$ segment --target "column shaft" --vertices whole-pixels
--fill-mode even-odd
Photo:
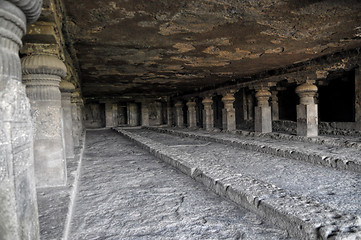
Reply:
[[[72,130],[74,146],[77,147],[81,146],[80,145],[80,140],[82,132],[82,117],[81,110],[82,100],[80,95],[79,92],[74,92],[71,97],[72,121]]]
[[[203,114],[203,128],[204,128],[208,131],[213,129],[214,127],[214,117],[213,110],[212,106],[213,102],[212,98],[208,97],[207,97],[203,99],[202,103],[204,107]]]
[[[61,101],[61,94],[59,88],[61,77],[65,77],[66,73],[66,68],[63,62],[54,56],[42,55],[33,55],[22,59],[23,81],[26,85],[26,93],[30,100],[32,114],[34,127],[34,148],[35,170],[36,183],[38,187],[43,187],[64,186],[66,183],[66,161],[64,140],[63,123]]]
[[[361,67],[359,67],[355,69],[355,118],[356,126],[357,130],[361,131]]]
[[[147,103],[146,102],[142,102],[141,105],[141,114],[142,116],[141,121],[142,119],[141,124],[143,126],[149,126],[149,107]]]
[[[224,108],[222,111],[222,116],[223,130],[229,131],[233,131],[237,128],[236,127],[235,110],[233,104],[235,100],[234,95],[233,93],[227,93],[222,99],[222,100],[224,104]]]
[[[254,107],[253,98],[252,94],[250,94],[247,96],[247,100],[248,114],[248,120],[253,120],[254,111]]]
[[[257,91],[256,96],[258,104],[255,108],[255,131],[258,132],[263,133],[267,133],[272,132],[272,123],[271,108],[269,104],[269,98],[271,97],[271,93],[266,89],[261,89]]]
[[[21,45],[21,39],[26,30],[26,24],[35,21],[39,15],[41,10],[41,1],[36,0],[24,1],[13,1],[1,0],[0,5],[0,107],[0,227],[0,238],[6,240],[39,239],[39,230],[37,204],[34,171],[33,144],[33,135],[29,101],[26,96],[25,88],[21,81],[21,66],[18,53]]]
[[[278,91],[272,91],[271,94],[272,94],[271,99],[271,104],[272,116],[272,120],[274,121],[279,120],[279,111],[278,96],[277,97]]]
[[[139,116],[138,111],[138,107],[136,103],[129,103],[127,104],[128,112],[128,125],[131,126],[137,126],[138,124],[138,120]]]
[[[311,137],[318,136],[318,106],[315,102],[314,97],[318,90],[316,86],[310,83],[306,83],[301,85],[296,88],[296,92],[300,98],[300,103],[297,107],[297,135]]]
[[[66,157],[69,158],[73,158],[74,156],[74,143],[72,129],[73,126],[72,117],[71,93],[75,91],[74,85],[69,82],[66,81],[62,81],[60,85],[61,95],[61,102],[63,113],[62,111],[63,117],[64,137],[65,143]]]
[[[178,101],[175,105],[176,113],[175,111],[176,119],[176,126],[178,127],[182,127],[184,126],[183,115],[183,103],[180,101]]]
[[[195,128],[196,126],[196,110],[195,105],[196,107],[196,102],[195,102],[191,100],[189,101],[188,101],[186,105],[187,105],[188,117],[188,122],[187,120],[188,126],[188,128]]]

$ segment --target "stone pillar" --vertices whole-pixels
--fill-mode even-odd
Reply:
[[[355,118],[356,126],[357,130],[361,131],[361,67],[359,67],[355,69]]]
[[[25,88],[21,81],[21,66],[18,52],[22,44],[21,39],[26,31],[26,24],[33,22],[38,18],[41,10],[41,0],[35,0],[21,1],[13,0],[0,0],[0,7],[0,115],[0,239],[9,240],[34,239],[39,239],[39,230],[37,204],[34,171],[33,144],[33,135],[29,101],[26,95]]]
[[[272,116],[272,120],[274,121],[279,120],[279,111],[278,98],[277,93],[278,95],[278,91],[271,91],[271,104]]]
[[[247,110],[248,114],[248,120],[253,120],[254,111],[254,107],[253,98],[252,94],[249,94],[247,97],[247,102],[248,112]]]
[[[169,127],[173,125],[172,110],[170,98],[168,96],[167,101],[167,126]]]
[[[175,103],[175,109],[176,113],[175,111],[176,119],[176,126],[178,127],[182,127],[184,126],[183,117],[183,103],[180,101],[179,101]]]
[[[162,103],[158,101],[156,101],[155,104],[157,119],[156,125],[162,125],[163,121],[162,108]]]
[[[111,102],[105,102],[105,117],[106,127],[109,128],[113,127],[115,126],[114,122],[113,113],[113,103]]]
[[[224,108],[222,111],[222,118],[223,130],[228,131],[233,131],[237,128],[236,127],[235,110],[233,105],[235,100],[234,93],[227,93],[223,96],[222,101],[224,104]]]
[[[214,118],[213,109],[212,107],[213,101],[211,97],[205,97],[202,101],[203,107],[204,105],[203,116],[203,127],[208,131],[213,129],[214,127]]]
[[[243,93],[242,96],[243,112],[243,120],[248,120],[248,110],[247,97],[245,88],[243,88],[242,93]]]
[[[38,187],[45,187],[64,186],[66,183],[66,161],[63,128],[61,100],[61,94],[59,89],[59,85],[62,77],[65,77],[67,70],[63,62],[54,56],[46,55],[33,55],[22,58],[22,63],[23,81],[26,85],[26,93],[30,100],[32,117],[34,129],[34,149],[35,171],[36,183]]]
[[[138,117],[139,119],[138,111],[138,107],[136,103],[129,103],[127,104],[128,114],[128,125],[131,126],[137,126],[138,124]]]
[[[141,125],[144,126],[149,126],[149,108],[148,103],[144,102],[142,102],[141,105]]]
[[[196,102],[194,100],[190,100],[186,103],[187,107],[188,119],[187,124],[188,122],[188,128],[196,128]]]
[[[318,136],[318,106],[315,102],[314,97],[318,90],[317,86],[309,82],[303,84],[298,86],[295,91],[299,95],[300,99],[300,103],[297,107],[297,135],[311,137]]]
[[[65,145],[66,157],[69,158],[74,158],[74,145],[73,134],[72,129],[73,131],[72,113],[71,96],[75,89],[74,85],[71,83],[67,81],[61,81],[60,85],[61,97],[61,102],[63,113],[63,117],[64,135]]]
[[[112,106],[112,114],[113,122],[113,126],[116,127],[118,126],[118,103],[113,103]]]
[[[256,97],[258,105],[255,108],[255,132],[266,133],[272,132],[272,123],[271,108],[269,104],[269,100],[271,96],[271,94],[268,89],[266,89],[262,88],[262,89],[257,90],[255,97]]]
[[[73,124],[72,129],[74,146],[77,147],[81,146],[80,145],[80,140],[82,133],[82,111],[81,109],[83,102],[81,97],[79,91],[76,91],[72,93],[71,97],[72,117],[72,122]]]

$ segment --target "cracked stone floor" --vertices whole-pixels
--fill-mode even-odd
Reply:
[[[76,196],[69,237],[71,240],[81,239],[87,240],[98,239],[217,239],[289,239],[286,232],[266,224],[254,214],[209,191],[202,185],[141,149],[115,132],[109,130],[87,131],[84,154],[79,181],[78,192]]]

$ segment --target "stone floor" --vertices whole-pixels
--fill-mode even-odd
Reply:
[[[208,190],[201,184],[181,173],[167,164],[157,159],[128,140],[111,130],[88,131],[77,196],[71,224],[69,239],[172,239],[288,239],[286,232],[265,224],[259,217]],[[183,144],[188,144],[186,140]]]
[[[313,239],[338,237],[338,239],[356,239],[361,238],[361,210],[360,206],[361,198],[361,174],[357,169],[340,170],[337,165],[323,166],[317,162],[308,162],[307,159],[314,159],[318,153],[320,158],[327,160],[330,152],[337,152],[339,156],[352,157],[356,159],[359,155],[358,150],[348,146],[328,145],[323,142],[319,144],[315,143],[309,149],[310,143],[281,138],[277,139],[253,137],[249,138],[241,135],[225,133],[207,133],[203,131],[190,131],[186,129],[152,129],[117,129],[120,133],[133,141],[159,158],[167,162],[219,194],[255,212],[266,220],[287,230],[291,235],[301,239]]]
[[[212,142],[190,138],[186,138],[169,134],[143,129],[136,129],[134,130],[126,130],[148,138],[174,149],[180,150],[184,154],[198,157],[205,160],[208,164],[221,165],[225,168],[237,169],[239,173],[247,175],[261,181],[275,185],[290,192],[297,193],[303,196],[310,197],[320,202],[343,211],[353,213],[361,216],[361,173],[333,169],[305,162],[253,151],[249,151],[219,143]],[[306,144],[295,143],[288,141],[288,147],[296,146],[303,151],[307,151],[311,147]],[[268,140],[260,139],[258,141],[264,144],[267,142],[280,146],[280,140]],[[317,149],[324,152],[325,146],[313,144],[312,149]],[[335,150],[328,148],[328,152],[346,150],[334,147]],[[254,137],[251,141],[257,141]]]
[[[337,235],[344,239],[361,239],[361,175],[359,171],[337,169],[337,166],[324,166],[307,161],[307,156],[336,154],[340,157],[359,159],[359,146],[351,144],[343,145],[343,138],[332,139],[324,136],[322,141],[316,139],[311,142],[285,136],[258,136],[247,133],[217,133],[168,128],[119,128],[118,132],[104,129],[87,131],[83,156],[79,150],[76,158],[68,160],[69,184],[63,188],[38,190],[41,239],[47,240],[58,239],[86,240],[99,239],[288,239],[292,236],[299,239],[331,238]],[[347,137],[348,143],[356,140]],[[278,150],[269,152],[273,147]],[[291,154],[297,153],[296,157]]]

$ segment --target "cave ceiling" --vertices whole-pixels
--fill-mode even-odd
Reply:
[[[133,98],[163,96],[187,93],[213,87],[274,69],[286,68],[291,65],[336,52],[361,46],[361,1],[353,0],[344,1],[336,0],[331,1],[257,0],[104,0],[63,0],[66,9],[68,32],[76,53],[82,78],[82,89],[84,97],[119,96]]]

